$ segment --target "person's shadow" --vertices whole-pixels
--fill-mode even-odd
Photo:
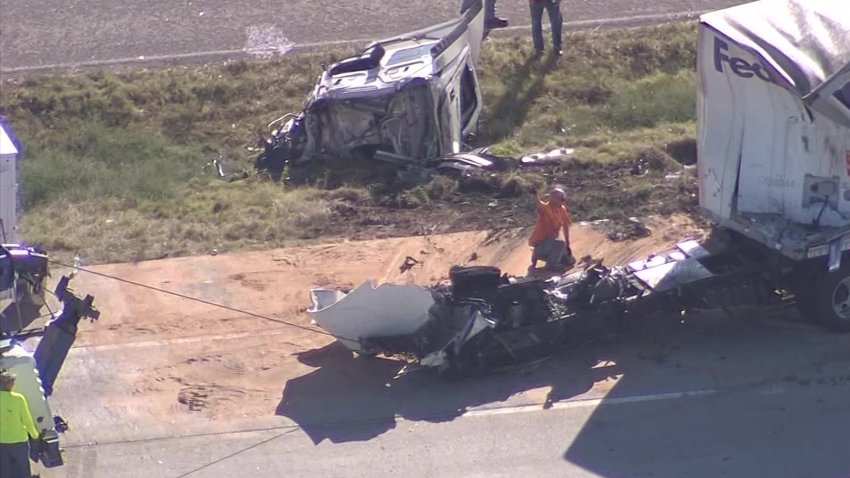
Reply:
[[[514,73],[505,88],[505,93],[498,99],[493,107],[485,110],[481,131],[477,142],[483,145],[495,143],[509,136],[521,125],[525,123],[532,103],[543,93],[543,84],[547,75],[557,69],[560,57],[552,54],[538,57],[530,54]]]

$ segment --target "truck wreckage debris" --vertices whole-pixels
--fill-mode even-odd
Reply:
[[[608,268],[598,261],[571,275],[549,279],[507,277],[494,267],[454,267],[449,284],[430,287],[383,285],[374,289],[368,282],[350,293],[314,289],[309,313],[313,320],[359,354],[403,355],[424,367],[458,371],[475,371],[546,355],[572,339],[584,340],[595,333],[608,333],[649,315],[778,303],[792,298],[805,317],[835,331],[850,332],[850,145],[850,19],[836,2],[813,3],[802,0],[762,0],[701,16],[697,64],[698,171],[701,209],[719,228],[705,243],[683,242],[671,251],[623,266]],[[436,148],[414,158],[433,158],[458,153],[459,127]],[[457,170],[487,164],[474,157],[457,159]],[[462,105],[469,101],[461,93],[460,104],[445,112],[464,118]],[[777,38],[800,40],[773,44]],[[763,111],[783,111],[788,113],[764,115]]]
[[[546,280],[530,277],[507,277],[496,267],[476,266],[455,266],[450,273],[451,282],[427,288],[413,285],[384,284],[376,288],[368,282],[346,294],[337,290],[316,289],[311,292],[312,305],[308,312],[314,321],[360,355],[382,354],[410,358],[423,367],[465,373],[475,372],[543,357],[576,340],[586,340],[616,332],[637,319],[660,313],[678,313],[755,304],[778,303],[789,295],[790,286],[783,283],[783,261],[752,241],[735,236],[718,237],[701,244],[695,241],[683,242],[671,251],[623,266],[608,268],[597,260],[579,272]]]

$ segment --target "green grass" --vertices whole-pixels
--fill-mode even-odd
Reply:
[[[368,207],[412,210],[430,203],[456,201],[458,196],[486,191],[497,197],[510,197],[550,180],[538,172],[462,182],[441,178],[397,192],[388,192],[379,180],[349,173],[319,175],[313,187],[290,187],[254,179],[226,183],[214,176],[207,164],[220,155],[238,170],[250,171],[255,153],[248,150],[271,119],[299,110],[324,66],[351,52],[336,50],[288,57],[272,61],[244,61],[150,69],[51,74],[5,80],[0,91],[0,108],[24,143],[26,152],[23,169],[23,237],[60,253],[78,252],[90,262],[136,260],[240,248],[273,247],[340,231],[328,226],[349,217],[353,208]],[[578,160],[590,164],[627,163],[649,148],[690,161],[689,138],[694,138],[695,58],[696,26],[691,23],[613,31],[581,32],[567,34],[565,56],[559,61],[531,61],[529,38],[488,39],[478,70],[486,106],[476,144],[490,145],[497,154],[518,155],[559,146],[575,146]],[[646,185],[638,182],[623,187],[637,201],[657,201]],[[578,218],[612,214],[607,205],[577,207]],[[351,186],[330,192],[322,189]]]

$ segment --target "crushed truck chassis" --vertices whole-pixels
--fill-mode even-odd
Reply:
[[[724,309],[747,305],[778,304],[792,297],[797,282],[806,282],[806,271],[827,271],[825,264],[808,264],[812,269],[801,269],[799,265],[742,236],[726,231],[716,233],[704,243],[689,241],[678,244],[674,249],[624,266],[606,267],[599,261],[590,264],[581,271],[547,280],[529,277],[509,277],[494,267],[454,267],[451,272],[451,282],[425,289],[417,286],[391,286],[398,289],[381,291],[365,284],[350,294],[362,298],[347,303],[348,296],[338,291],[332,300],[314,301],[309,313],[318,324],[341,339],[346,346],[362,355],[382,354],[412,359],[420,366],[445,371],[468,373],[539,359],[575,342],[609,334],[650,315]],[[402,299],[401,290],[406,294],[430,292],[433,301],[406,315],[403,307],[395,308],[386,300],[391,297]],[[370,319],[382,313],[385,323],[408,330],[404,333],[381,333],[381,325]],[[374,292],[375,296],[363,296],[363,286]],[[367,324],[369,332],[359,333],[360,324]]]

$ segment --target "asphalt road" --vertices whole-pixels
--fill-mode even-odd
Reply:
[[[845,393],[824,394],[819,391],[801,389],[770,395],[747,390],[732,391],[711,397],[673,399],[607,405],[597,408],[583,407],[467,417],[446,424],[401,422],[390,432],[369,442],[323,443],[317,446],[295,430],[252,432],[222,437],[199,437],[167,441],[80,448],[68,454],[75,463],[99,463],[101,471],[90,474],[76,471],[68,477],[121,477],[125,478],[250,476],[255,477],[332,477],[336,476],[403,477],[628,477],[712,478],[723,477],[791,477],[847,478],[850,452],[846,435],[850,422]]]
[[[1,0],[0,8],[0,72],[29,71],[53,67],[120,64],[142,60],[203,60],[244,55],[245,50],[260,53],[288,51],[292,47],[386,37],[444,21],[458,14],[459,0],[430,0],[426,2],[353,0],[288,0],[283,2],[270,0],[150,0],[142,2],[127,0]],[[568,29],[607,25],[655,22],[696,15],[701,12],[747,2],[743,0],[656,0],[649,2],[636,2],[632,0],[564,0],[563,9]],[[498,12],[519,27],[529,24],[526,2],[501,0]]]
[[[265,417],[223,422],[198,420],[176,409],[172,423],[152,423],[130,410],[117,414],[97,409],[98,395],[109,394],[110,374],[132,372],[132,362],[119,348],[71,352],[55,402],[64,415],[78,418],[64,438],[67,466],[41,474],[46,478],[159,478],[242,476],[437,476],[696,477],[847,478],[850,474],[850,408],[850,336],[836,335],[805,324],[792,311],[743,310],[730,317],[723,315],[657,319],[614,343],[591,345],[570,351],[534,367],[457,381],[418,373],[393,381],[394,368],[383,359],[355,359],[333,344],[310,355],[314,371],[281,383],[281,403]],[[127,370],[114,369],[119,361],[110,353],[122,353]]]

